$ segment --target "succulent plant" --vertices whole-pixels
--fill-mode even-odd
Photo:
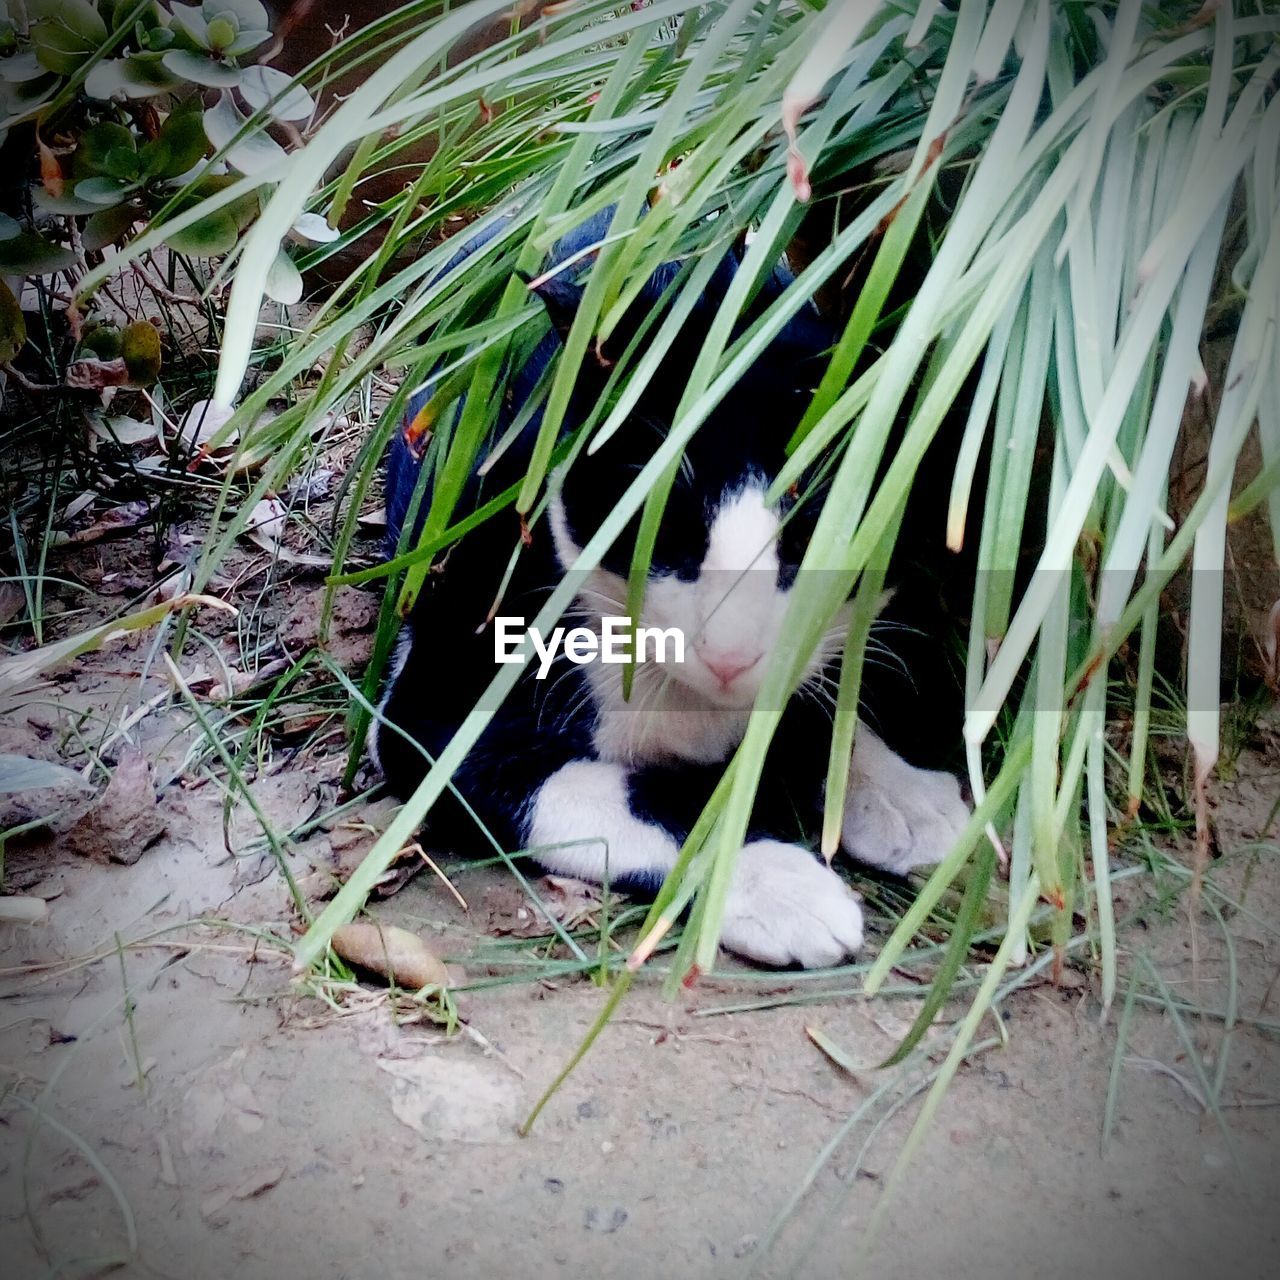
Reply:
[[[218,187],[227,166],[252,173],[284,160],[284,149],[262,129],[243,129],[251,114],[299,123],[313,115],[315,102],[284,73],[265,65],[241,66],[240,59],[258,54],[270,39],[269,16],[259,0],[205,0],[199,4],[128,0],[30,0],[12,10],[0,0],[0,140],[8,127],[35,125],[42,159],[42,176],[32,195],[39,215],[80,219],[81,244],[90,253],[118,243],[162,207],[185,207]],[[225,254],[257,211],[257,197],[250,197],[174,234],[167,242],[175,250],[197,256]],[[48,274],[73,260],[68,250],[15,224],[11,234],[0,226],[0,270],[21,274]],[[211,88],[222,91],[206,111],[204,99]]]
[[[173,75],[208,87],[229,88],[239,84],[243,73],[235,59],[256,49],[270,38],[268,14],[258,0],[205,0],[199,7],[177,3],[171,5],[173,45],[162,54],[162,65]]]

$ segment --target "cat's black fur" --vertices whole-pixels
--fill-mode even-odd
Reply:
[[[402,636],[373,741],[382,771],[398,795],[412,791],[496,674],[491,618],[500,595],[500,613],[532,619],[567,568],[565,545],[584,546],[650,456],[671,420],[703,335],[737,265],[730,255],[712,280],[672,351],[622,428],[595,455],[582,453],[554,484],[562,524],[558,549],[548,518],[535,524],[504,590],[503,579],[522,533],[511,510],[467,533],[432,572]],[[621,888],[652,890],[668,869],[670,844],[682,841],[720,776],[731,746],[712,759],[644,750],[633,760],[602,750],[602,718],[613,714],[583,669],[562,659],[544,682],[528,667],[453,779],[459,796],[442,799],[428,819],[433,841],[457,852],[485,847],[468,807],[506,849],[527,848],[539,831],[563,832],[587,842],[616,818],[608,864],[584,853],[534,855],[553,869],[610,880]],[[760,489],[779,473],[786,443],[803,413],[834,336],[811,310],[790,323],[714,410],[690,441],[658,535],[653,572],[680,583],[697,583],[713,529],[737,528],[726,511],[750,517]],[[726,924],[727,945],[768,962],[826,963],[855,948],[860,934],[843,907],[821,904],[840,891],[791,856],[796,842],[812,837],[821,806],[830,737],[830,709],[817,692],[792,698],[781,719],[751,822],[760,884],[744,869],[740,927]],[[944,725],[934,689],[946,659],[936,640],[926,661],[901,662],[904,647],[921,643],[921,627],[885,631],[900,662],[870,663],[864,681],[864,716],[893,746],[913,736],[951,750],[958,741],[959,718]],[[875,856],[878,808],[920,781],[925,817],[905,822],[943,825],[909,838],[916,844],[941,841],[963,816],[943,779],[890,758],[868,765],[875,778],[863,831],[845,842],[852,853],[897,871],[943,855],[945,848]],[[554,325],[516,376],[491,438],[499,440],[555,355],[576,303],[577,285],[559,275],[540,291]],[[802,486],[803,502],[790,497],[777,538],[777,564],[766,569],[783,592],[794,577],[821,500],[821,486]],[[456,520],[522,476],[541,418],[540,412],[486,474],[471,478]],[[387,486],[390,544],[394,550],[419,478],[421,461],[401,430],[391,445]],[[566,434],[582,422],[603,390],[609,356],[626,345],[626,325],[600,359],[587,355],[566,419]],[[637,527],[635,519],[604,556],[603,570],[625,581]],[[608,215],[579,227],[552,252],[552,264],[599,239]],[[926,493],[906,537],[931,541],[942,515]],[[657,272],[628,318],[632,323],[661,297],[676,267]],[[630,817],[592,788],[611,786],[605,766],[618,768]],[[769,910],[770,895],[796,898],[786,927],[756,918]],[[914,625],[927,615],[906,593],[894,605]],[[630,852],[647,844],[651,828],[667,837],[652,858]],[[768,302],[788,281],[780,267],[756,303]],[[555,778],[586,778],[580,815],[575,788],[550,785]],[[820,939],[811,946],[802,937],[815,912]],[[426,400],[421,392],[409,406],[408,422]],[[574,770],[587,761],[601,764],[598,771]],[[855,787],[850,802],[855,809],[865,794]]]

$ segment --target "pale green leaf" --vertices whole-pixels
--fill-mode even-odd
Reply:
[[[90,791],[94,788],[76,771],[63,765],[10,753],[0,753],[0,794],[10,794],[52,788],[72,788],[83,791]]]

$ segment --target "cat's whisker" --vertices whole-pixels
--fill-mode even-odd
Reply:
[[[872,635],[879,631],[895,631],[906,634],[910,634],[927,638],[928,633],[922,628],[894,619],[877,618],[872,624]]]
[[[619,612],[625,612],[626,607],[625,602],[618,599],[608,593],[598,589],[584,586],[577,590],[577,599],[581,600],[585,598],[597,601],[612,610]]]
[[[562,684],[568,679],[572,678],[575,673],[574,665],[565,661],[563,670],[556,675],[554,679],[547,687],[542,701],[543,707],[550,703]]]
[[[820,688],[802,685],[797,691],[797,695],[808,700],[830,723],[834,722],[835,707],[834,702],[828,695],[824,696],[824,691]]]

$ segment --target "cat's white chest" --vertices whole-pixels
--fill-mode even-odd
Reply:
[[[597,717],[593,740],[600,759],[633,765],[680,762],[717,763],[726,760],[743,737],[751,708],[718,707],[655,669],[639,669],[630,700],[623,699],[620,669],[595,666],[586,669],[593,688]]]

